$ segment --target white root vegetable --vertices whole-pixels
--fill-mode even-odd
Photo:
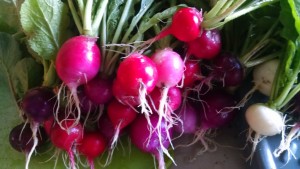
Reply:
[[[262,104],[257,103],[257,104],[250,105],[246,111],[246,119],[248,123],[252,130],[253,130],[257,133],[264,136],[272,136],[280,133],[284,127],[285,126],[284,121],[284,119],[280,112],[272,109]]]
[[[278,134],[282,132],[285,126],[284,119],[281,113],[281,112],[275,110],[268,107],[267,106],[260,103],[256,103],[248,107],[245,114],[247,123],[250,125],[249,134],[247,140],[251,140],[252,144],[253,142],[251,154],[248,158],[248,160],[252,158],[256,149],[257,145],[263,137],[268,136],[272,136]],[[252,134],[254,130],[255,134],[253,138],[252,139]]]
[[[253,71],[253,82],[255,83],[256,89],[266,96],[270,96],[273,82],[279,64],[279,60],[278,59],[275,59],[268,61],[261,64],[255,67]]]

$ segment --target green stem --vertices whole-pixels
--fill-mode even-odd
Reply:
[[[92,35],[92,14],[93,0],[87,0],[84,12],[83,27],[83,34],[86,35]]]
[[[124,25],[126,21],[127,18],[128,20],[128,15],[131,7],[132,7],[133,0],[127,0],[121,17],[117,28],[113,38],[111,44],[116,44],[119,38],[122,31]],[[113,63],[112,64],[113,60],[111,58],[113,54],[113,50],[117,47],[113,46],[112,46],[108,52],[106,56],[106,62],[108,63],[105,63],[105,70],[107,70]]]
[[[248,13],[253,11],[257,9],[276,2],[280,0],[263,0],[265,1],[259,2],[255,1],[251,3],[251,4],[246,7],[245,7],[242,9],[233,13],[233,14],[229,16],[225,19],[227,21],[225,22],[224,23],[224,24],[241,16]]]
[[[253,67],[255,66],[265,62],[269,60],[271,60],[277,57],[282,53],[280,52],[276,52],[265,56],[260,57],[257,59],[249,61],[243,65],[247,68]]]
[[[213,7],[210,11],[209,9],[209,12],[204,14],[204,20],[207,20],[216,16],[224,5],[226,4],[227,0],[219,0]],[[231,1],[233,0],[229,0]]]
[[[289,93],[282,103],[277,107],[280,109],[286,105],[286,104],[290,102],[290,100],[292,100],[295,95],[299,93],[300,89],[300,84],[297,84]]]
[[[81,17],[85,16],[84,15],[84,8],[85,4],[84,4],[83,0],[77,0],[78,6],[80,13]]]
[[[73,0],[68,0],[69,7],[75,23],[78,30],[81,35],[83,32],[83,30],[81,22],[79,17],[76,11],[75,7],[73,3]]]
[[[106,20],[103,22],[101,22],[101,29],[100,36],[101,52],[102,60],[104,60],[100,63],[102,64],[101,67],[101,71],[102,73],[105,67],[105,63],[104,65],[106,58],[105,59],[106,55],[106,51],[105,47],[106,49],[107,37],[107,32],[106,17],[107,11],[105,10],[103,17]]]
[[[206,21],[204,17],[204,21],[202,23],[202,27],[205,28],[210,29],[215,28],[218,23],[227,17],[231,14],[245,2],[247,0],[239,0],[232,5],[226,10],[222,13],[215,16],[207,19]]]
[[[48,86],[51,87],[55,86],[57,81],[57,77],[55,68],[55,64],[54,61],[51,61],[50,65],[46,60],[43,65],[47,67],[45,68],[44,69],[45,73],[44,74],[44,80],[42,85],[44,86]]]
[[[104,14],[107,9],[107,5],[109,1],[110,0],[102,0],[100,4],[99,3],[100,8],[98,8],[98,9],[92,24],[92,28],[94,35],[94,36],[98,36],[99,32],[99,27]]]

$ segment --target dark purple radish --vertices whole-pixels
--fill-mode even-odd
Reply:
[[[194,140],[194,144],[195,142],[200,140],[204,147],[202,151],[204,152],[205,151],[210,150],[206,140],[210,141],[206,137],[207,133],[212,130],[214,129],[218,129],[225,126],[230,124],[235,116],[237,111],[236,104],[237,104],[233,96],[225,91],[220,89],[216,89],[216,90],[209,91],[207,94],[201,97],[201,103],[197,108],[199,112],[200,127],[199,128],[194,134],[198,137]]]
[[[99,105],[108,103],[113,97],[112,90],[112,84],[113,84],[111,79],[104,79],[99,76],[96,76],[95,78],[91,80],[86,84],[84,86],[84,91],[87,97],[94,103]]]
[[[133,122],[137,115],[137,110],[136,110],[129,106],[121,103],[114,99],[108,104],[107,109],[107,113],[109,118],[112,123],[114,128],[114,132],[113,137],[110,144],[108,156],[106,163],[110,163],[112,158],[113,152],[117,144],[118,138],[119,140],[120,131],[126,127]]]
[[[164,48],[166,49],[156,51],[151,58],[154,62],[156,65],[157,70],[158,74],[157,87],[161,88],[161,97],[159,102],[159,106],[157,111],[159,116],[159,120],[156,127],[159,130],[161,130],[161,124],[164,118],[165,123],[166,123],[171,126],[175,123],[174,119],[171,114],[168,110],[168,94],[169,90],[171,87],[175,87],[182,79],[184,72],[184,63],[180,55],[172,50],[171,48]]]
[[[107,113],[103,114],[100,118],[98,122],[98,127],[99,131],[106,140],[108,144],[109,145],[110,145],[114,135],[114,130],[115,132],[114,126],[112,122],[109,118],[107,114],[105,114]]]
[[[199,121],[198,112],[190,103],[186,102],[183,106],[183,107],[175,111],[175,112],[180,119],[180,123],[179,121],[178,124],[173,127],[176,132],[180,134],[194,134],[197,130],[199,126]]]
[[[27,118],[29,119],[32,132],[33,143],[34,143],[30,152],[28,153],[28,157],[26,161],[26,169],[28,168],[29,162],[32,155],[35,149],[35,148],[38,144],[38,139],[37,134],[40,123],[41,125],[42,123],[53,115],[55,109],[55,105],[57,101],[56,97],[54,93],[51,88],[47,87],[38,87],[30,89],[26,92],[21,102],[21,108]]]
[[[184,64],[185,64],[184,76],[184,80],[183,85],[185,87],[191,87],[195,85],[196,81],[198,81],[202,79],[201,75],[200,62],[195,60],[186,60]]]
[[[77,144],[80,143],[83,137],[83,128],[81,124],[77,123],[75,119],[63,119],[60,123],[60,125],[57,123],[52,127],[50,135],[50,139],[53,145],[58,148],[64,150],[68,153],[70,164],[70,168],[75,169],[76,169],[75,159],[74,158],[74,151],[75,149]]]
[[[149,117],[149,118],[151,125],[148,124],[148,120],[143,116],[138,116],[136,120],[131,124],[130,129],[130,133],[129,133],[132,143],[139,149],[144,152],[152,154],[156,159],[158,162],[158,168],[161,169],[165,169],[164,154],[168,156],[171,160],[173,160],[169,153],[167,149],[170,145],[171,141],[172,129],[168,127],[164,120],[161,123],[161,130],[157,130],[157,128],[152,128],[152,126],[156,126],[159,121],[159,117],[154,114]]]
[[[219,31],[217,30],[203,30],[200,36],[194,40],[192,41],[187,42],[187,55],[188,57],[192,55],[193,56],[198,59],[211,59],[215,57],[220,53],[222,44],[221,43],[221,36]]]
[[[116,79],[114,85],[118,85],[117,87],[113,87],[113,93],[115,97],[123,103],[121,98],[126,97],[130,97],[137,98],[141,108],[141,113],[145,114],[145,116],[149,116],[151,114],[149,106],[146,99],[146,95],[150,93],[155,87],[157,80],[157,70],[155,64],[152,60],[145,56],[141,54],[137,53],[133,53],[124,59],[120,64],[117,70],[117,74]],[[119,90],[114,90],[117,88]],[[133,106],[132,104],[128,106]]]
[[[78,86],[85,84],[89,81],[95,77],[99,70],[100,66],[101,55],[100,50],[96,43],[97,38],[82,35],[80,36],[76,36],[66,41],[61,47],[58,52],[55,63],[57,73],[59,77],[68,88],[69,88],[70,92],[69,100],[68,101],[70,106],[72,107],[72,103],[74,103],[76,107],[77,119],[75,124],[79,122],[81,113],[80,106],[80,102],[77,94],[77,90]],[[60,95],[60,92],[57,94]]]
[[[234,55],[230,53],[222,53],[216,57],[212,60],[212,66],[211,68],[212,70],[209,76],[210,76],[216,81],[222,83],[224,87],[231,86],[236,86],[240,85],[244,78],[244,68],[237,57]]]
[[[16,126],[10,131],[9,138],[10,145],[17,151],[25,153],[27,159],[29,153],[33,147],[34,146],[34,142],[32,138],[33,133],[32,132],[30,125],[31,124],[25,123],[27,124],[23,123]],[[42,145],[46,142],[47,138],[44,128],[40,127],[39,128],[39,134],[37,134],[38,142],[37,146],[35,147],[38,147]]]
[[[84,132],[84,134],[83,138],[77,147],[78,152],[86,157],[88,161],[90,168],[90,169],[94,169],[94,159],[101,155],[105,150],[107,146],[107,144],[105,139],[98,131],[95,131],[91,132]]]
[[[92,113],[95,113],[97,109],[97,105],[89,99],[89,98],[86,93],[87,92],[84,92],[83,86],[79,86],[77,93],[80,104],[80,107],[82,115],[87,116],[88,116]]]
[[[176,11],[172,18],[172,21],[170,25],[153,38],[146,41],[146,44],[155,42],[165,37],[165,36],[172,35],[179,40],[185,42],[191,41],[195,39],[200,35],[201,29],[201,24],[203,20],[202,13],[202,12],[197,10],[196,8],[188,7],[183,7]]]

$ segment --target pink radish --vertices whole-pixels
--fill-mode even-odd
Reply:
[[[69,88],[70,92],[70,98],[69,102],[72,103],[74,102],[77,109],[78,115],[76,122],[77,124],[80,118],[81,112],[79,104],[79,100],[77,94],[77,90],[78,86],[86,83],[90,80],[95,77],[99,70],[100,66],[100,58],[101,56],[100,51],[96,43],[97,39],[92,37],[81,35],[82,36],[77,36],[70,39],[65,42],[61,47],[57,55],[55,63],[56,69],[58,75],[65,85]]]

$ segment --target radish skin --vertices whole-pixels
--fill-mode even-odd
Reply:
[[[275,78],[276,71],[278,67],[279,63],[279,61],[278,59],[275,59],[271,60],[255,67],[253,71],[253,82],[254,82],[257,89],[259,91],[263,94],[267,96],[270,96],[271,92],[271,90],[274,78]]]
[[[245,113],[246,119],[247,121],[252,130],[253,130],[257,133],[264,136],[272,136],[280,133],[284,127],[285,126],[283,117],[280,112],[279,112],[268,107],[262,104],[252,104],[246,111],[246,115]]]
[[[281,113],[262,104],[258,103],[257,103],[248,107],[245,114],[246,120],[250,127],[249,132],[249,134],[247,140],[251,140],[253,144],[251,153],[247,160],[252,159],[253,156],[256,149],[257,145],[264,136],[272,136],[278,134],[282,132],[285,126],[284,119]],[[254,138],[252,140],[252,133],[255,132]]]

